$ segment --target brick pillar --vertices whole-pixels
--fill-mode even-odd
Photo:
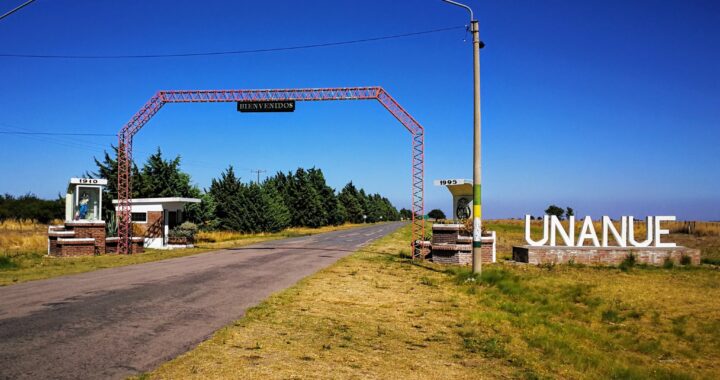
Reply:
[[[75,231],[74,238],[91,238],[95,239],[95,254],[106,254],[106,239],[105,222],[94,222],[75,221],[71,222],[67,222],[66,227]]]

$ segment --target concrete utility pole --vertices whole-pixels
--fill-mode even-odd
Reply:
[[[262,173],[266,173],[266,170],[262,170],[258,169],[259,170],[249,170],[253,173],[257,173],[257,182],[256,182],[259,186],[260,182],[260,174]]]
[[[482,269],[481,241],[482,229],[481,186],[481,106],[480,83],[480,49],[484,47],[484,43],[479,39],[479,26],[478,22],[474,17],[472,9],[468,6],[451,0],[443,0],[443,1],[466,9],[470,15],[470,32],[472,33],[473,59],[474,87],[474,133],[473,156],[473,230],[472,265],[474,273],[481,273]]]

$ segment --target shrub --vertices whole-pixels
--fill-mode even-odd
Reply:
[[[626,257],[621,263],[618,267],[623,271],[627,271],[636,265],[637,261],[636,255],[633,253],[629,253]]]
[[[702,263],[707,264],[720,266],[720,259],[706,258],[702,258]]]
[[[684,266],[689,265],[692,263],[690,256],[686,255],[682,255],[680,260],[680,264]]]
[[[6,256],[0,256],[0,269],[13,269],[17,267],[17,264],[10,258]]]
[[[666,258],[663,264],[663,268],[668,269],[672,269],[674,266],[674,262],[670,257]]]
[[[169,233],[169,237],[183,237],[191,239],[194,238],[195,234],[197,233],[198,229],[197,225],[191,222],[184,222],[179,226],[172,229]]]

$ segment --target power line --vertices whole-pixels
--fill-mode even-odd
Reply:
[[[257,173],[257,184],[260,184],[260,175],[261,173],[265,173],[267,172],[266,170],[258,169],[256,170],[250,170],[250,172],[255,173]]]
[[[90,133],[73,133],[51,132],[31,132],[9,131],[0,131],[0,134],[26,135],[40,135],[63,136],[117,136],[116,134],[112,134]]]
[[[10,15],[18,11],[31,3],[35,1],[36,0],[29,0],[24,3],[11,10],[0,16],[0,20],[1,20]]]
[[[329,47],[388,40],[428,34],[437,33],[466,28],[465,26],[454,26],[449,27],[422,31],[400,34],[351,40],[312,44],[281,47],[243,50],[196,52],[161,54],[125,55],[55,55],[33,54],[0,53],[0,57],[29,58],[54,59],[133,59],[156,58],[176,58],[206,56],[235,55],[273,52],[295,50]]]

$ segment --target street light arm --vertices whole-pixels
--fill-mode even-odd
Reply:
[[[449,0],[441,0],[444,2],[464,8],[469,12],[470,16],[470,22],[475,21],[475,20],[472,9],[468,6],[455,1]]]

